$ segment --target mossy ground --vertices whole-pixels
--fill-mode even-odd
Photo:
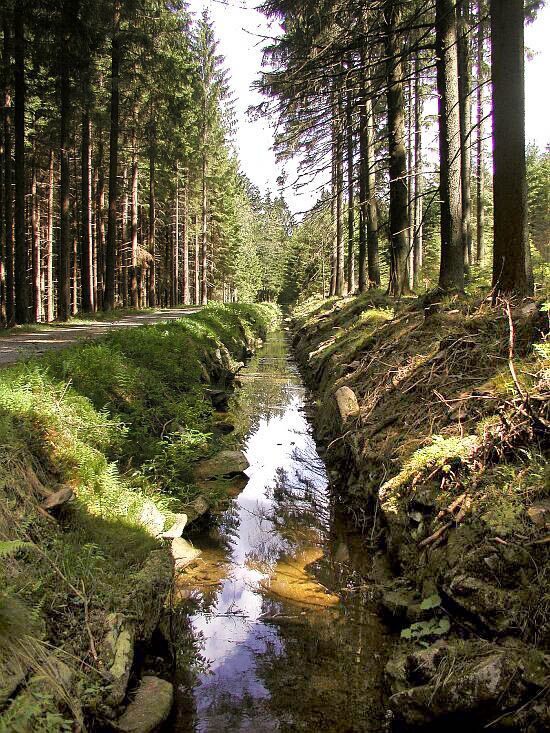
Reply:
[[[0,619],[0,657],[4,659],[15,651],[10,630],[18,615],[45,654],[51,652],[75,670],[73,693],[90,714],[105,684],[92,645],[102,638],[106,613],[116,610],[136,619],[138,630],[149,600],[135,588],[143,581],[144,563],[160,545],[138,521],[145,502],[150,500],[170,518],[170,511],[179,511],[200,492],[192,477],[193,464],[213,448],[211,428],[214,421],[207,382],[227,379],[247,344],[266,333],[278,316],[276,307],[237,305],[212,305],[178,321],[120,331],[0,371],[0,550],[4,549],[1,574]],[[72,486],[76,496],[54,520],[38,508],[45,492],[60,486]],[[160,588],[170,582],[171,566],[167,552],[166,561],[154,564],[162,577],[151,580]],[[57,712],[52,707],[50,724],[35,722],[33,730],[61,730]],[[14,730],[13,709],[0,715],[0,730]],[[69,720],[75,715],[64,707]],[[8,544],[21,540],[28,545]]]
[[[550,569],[550,501],[547,517],[534,522],[533,510],[550,499],[550,349],[548,308],[542,300],[511,303],[516,385],[509,364],[510,330],[507,302],[492,305],[485,295],[447,297],[435,305],[413,297],[395,301],[376,291],[357,297],[304,303],[294,312],[295,345],[306,376],[319,395],[318,435],[325,446],[327,463],[340,475],[335,487],[358,519],[372,525],[374,514],[386,525],[382,533],[369,532],[390,555],[399,586],[414,591],[420,601],[438,590],[443,600],[443,612],[451,614],[450,640],[473,637],[494,640],[507,633],[530,647],[550,651],[550,595],[547,588]],[[341,424],[335,406],[334,392],[344,384],[355,391],[360,414]],[[452,515],[447,510],[458,499],[460,503]]]

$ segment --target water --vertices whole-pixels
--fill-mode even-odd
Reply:
[[[181,662],[176,681],[176,708],[167,730],[188,731],[376,731],[385,729],[382,683],[383,656],[386,643],[384,631],[369,601],[371,589],[367,580],[370,558],[363,538],[352,531],[339,515],[329,494],[325,467],[317,452],[305,409],[305,392],[296,369],[288,354],[283,332],[274,334],[241,374],[242,388],[237,391],[228,418],[237,428],[230,438],[233,446],[242,447],[250,463],[248,483],[208,533],[191,538],[203,555],[180,582],[178,615],[185,625],[187,642],[180,650]],[[198,674],[188,675],[189,661],[198,656],[204,661]]]

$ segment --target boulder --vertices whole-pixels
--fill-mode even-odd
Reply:
[[[152,501],[145,501],[140,518],[140,523],[147,529],[148,533],[157,536],[164,530],[165,518]]]
[[[133,663],[134,655],[135,627],[122,614],[112,613],[107,616],[108,631],[101,646],[100,655],[104,662],[106,669],[112,680],[110,692],[108,698],[108,704],[115,706],[120,705],[125,696]]]
[[[355,417],[359,415],[359,407],[355,393],[348,386],[341,386],[335,393],[335,397],[341,420],[344,422],[350,418]]]
[[[381,600],[381,605],[387,616],[394,621],[401,623],[413,623],[430,618],[433,614],[433,610],[426,610],[421,608],[421,603],[417,598],[414,592],[405,590],[388,590],[383,593]]]
[[[207,513],[210,509],[210,505],[204,496],[200,495],[192,502],[186,506],[187,524],[190,524],[200,517]]]
[[[479,578],[460,573],[455,576],[448,585],[443,585],[444,592],[462,609],[478,617],[487,628],[499,633],[505,632],[516,625],[517,621],[513,612],[514,608],[521,606],[521,602],[516,592],[495,586]]]
[[[201,555],[201,551],[193,547],[189,542],[182,538],[179,537],[172,540],[171,550],[176,572],[181,572]]]
[[[45,510],[50,510],[61,506],[71,500],[74,496],[73,489],[69,486],[65,486],[51,494],[43,501],[41,506]]]
[[[188,523],[188,515],[183,513],[175,515],[175,520],[171,527],[167,531],[160,534],[160,537],[167,539],[171,539],[181,537],[183,531]]]
[[[169,716],[173,703],[173,687],[171,683],[153,676],[144,676],[141,682],[134,700],[128,707],[118,722],[117,726],[118,730],[128,733],[150,733],[159,727]]]
[[[200,462],[195,470],[195,477],[200,480],[211,479],[217,478],[223,476],[231,476],[242,473],[250,466],[243,452],[226,450],[219,453],[213,457]]]

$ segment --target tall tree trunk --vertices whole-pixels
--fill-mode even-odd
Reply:
[[[133,308],[139,308],[139,297],[137,277],[138,261],[138,177],[139,173],[138,162],[136,133],[134,125],[132,141],[132,165],[131,188],[131,275],[130,284],[131,304]]]
[[[403,80],[401,54],[396,31],[400,21],[400,6],[396,0],[386,0],[384,30],[386,61],[389,151],[390,199],[389,222],[390,250],[390,277],[388,290],[389,294],[399,296],[407,291],[406,267],[408,253],[407,230],[408,225],[407,206],[408,191],[407,186],[407,163],[405,143]]]
[[[348,258],[347,269],[348,293],[352,293],[355,288],[355,265],[354,242],[354,165],[353,132],[352,100],[351,90],[348,88],[346,98],[346,117],[347,139],[347,169],[348,201]]]
[[[46,320],[50,323],[54,318],[54,290],[53,267],[53,251],[54,247],[53,232],[54,189],[54,152],[52,148],[49,153],[48,178],[47,228],[46,243]]]
[[[10,79],[9,69],[11,68],[11,18],[6,8],[3,17],[3,31],[4,35],[3,50],[3,64],[5,72],[4,87],[4,198],[5,236],[6,300],[6,326],[12,326],[15,321],[14,259],[13,224],[12,160],[12,125],[11,98],[9,89]]]
[[[200,289],[199,266],[199,243],[198,220],[196,213],[193,218],[194,234],[194,305],[200,305]]]
[[[441,257],[439,285],[443,290],[464,290],[464,253],[462,241],[462,207],[460,126],[457,47],[457,25],[456,12],[453,0],[436,0],[437,83],[439,99],[440,194],[441,204]]]
[[[332,160],[331,183],[331,232],[332,236],[331,243],[331,255],[330,259],[331,273],[329,294],[330,298],[336,294],[337,265],[337,209],[336,205],[337,191],[337,124],[336,107],[333,101],[332,110],[332,143],[331,150]]]
[[[149,170],[150,168],[149,193],[149,248],[151,259],[149,270],[149,307],[155,307],[157,303],[156,282],[156,193],[155,189],[156,167],[156,129],[154,128],[152,133],[150,149]]]
[[[24,13],[22,3],[18,2],[15,7],[14,18],[14,86],[15,118],[15,274],[15,317],[17,322],[22,324],[30,320],[28,310],[27,279],[27,250],[25,232],[25,96],[25,58]]]
[[[41,255],[40,232],[39,200],[37,192],[37,170],[36,151],[33,157],[31,189],[31,226],[32,236],[31,240],[32,244],[32,290],[33,312],[33,321],[40,322],[42,318],[41,277]]]
[[[206,305],[208,301],[207,280],[207,192],[207,183],[206,178],[207,170],[206,151],[203,146],[202,163],[202,185],[201,208],[201,223],[202,221],[201,233],[201,304]]]
[[[408,264],[408,281],[409,289],[412,290],[414,286],[414,202],[413,167],[413,110],[414,104],[412,78],[412,70],[410,67],[407,74],[408,78],[407,86],[408,90],[407,119],[407,169],[408,173],[407,178],[408,200],[408,256],[407,260]]]
[[[103,305],[104,310],[114,309],[115,305],[116,252],[117,228],[118,186],[118,156],[119,134],[119,82],[121,49],[120,40],[120,0],[114,0],[111,60],[111,99],[110,122],[109,171],[109,200],[106,257],[105,291]]]
[[[378,210],[376,200],[375,141],[375,122],[373,104],[370,95],[370,81],[369,83],[366,102],[367,128],[366,151],[366,159],[367,173],[366,177],[367,187],[366,191],[367,197],[367,238],[368,272],[369,287],[379,286],[381,281],[380,276],[379,248],[378,237]]]
[[[477,150],[476,198],[477,200],[476,211],[476,258],[479,263],[483,262],[485,255],[484,248],[485,220],[484,197],[485,180],[484,151],[484,85],[485,81],[484,64],[484,24],[483,19],[484,9],[482,5],[482,0],[479,0],[479,10],[477,40]]]
[[[494,219],[493,286],[497,292],[529,294],[533,292],[528,245],[527,196],[525,142],[524,28],[524,0],[490,0],[492,51],[493,124],[493,171]]]
[[[470,57],[471,45],[469,41],[470,21],[470,13],[469,0],[463,0],[457,4],[459,38],[458,47],[459,97],[461,152],[462,216],[462,235],[464,258],[464,264],[467,268],[472,262],[471,209],[471,146],[472,108],[470,95],[471,87],[471,64]]]
[[[70,214],[70,155],[69,144],[70,108],[71,104],[70,95],[70,88],[67,59],[63,59],[61,70],[61,110],[60,133],[60,229],[58,266],[57,270],[58,280],[58,319],[65,322],[69,317],[71,301],[70,290],[71,227]]]
[[[366,105],[366,83],[365,78],[367,71],[366,66],[365,51],[362,47],[360,52],[361,74],[359,121],[359,238],[359,252],[358,265],[359,293],[366,292],[368,286],[367,263],[367,233],[368,189],[369,161],[367,144],[368,138],[368,121]]]
[[[341,296],[345,295],[345,269],[343,219],[343,191],[344,185],[343,164],[344,148],[341,92],[339,89],[337,97],[337,125],[336,138],[337,142],[336,147],[336,228],[336,295]]]
[[[423,264],[423,187],[422,160],[422,95],[420,73],[420,61],[417,53],[415,57],[415,127],[414,142],[415,152],[414,156],[415,162],[414,187],[414,278],[415,276],[414,287],[420,286],[420,274]]]
[[[128,186],[128,165],[125,160],[123,174],[123,192],[124,190],[122,205],[122,236],[121,257],[121,278],[122,304],[125,309],[128,304],[128,261],[129,257],[128,223],[129,201]]]
[[[173,259],[172,286],[172,299],[173,305],[177,305],[179,300],[179,284],[180,270],[179,263],[180,241],[180,206],[179,171],[180,169],[178,160],[176,163],[176,180],[175,203],[175,225],[174,238]]]
[[[91,216],[91,155],[90,140],[91,124],[88,106],[86,105],[82,118],[81,174],[81,285],[82,307],[83,312],[94,312],[93,265]]]
[[[183,223],[183,252],[182,256],[183,260],[182,266],[183,270],[183,280],[182,284],[183,298],[183,303],[187,306],[190,302],[189,273],[189,247],[188,216],[188,181],[189,175],[187,170],[184,185],[184,200]]]
[[[103,164],[103,143],[102,132],[101,128],[98,132],[97,166],[96,217],[96,255],[97,277],[97,308],[102,310],[103,304],[105,273],[105,178]]]

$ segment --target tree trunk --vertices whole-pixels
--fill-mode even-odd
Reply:
[[[15,228],[15,322],[23,324],[29,321],[27,287],[27,250],[25,232],[25,76],[25,52],[24,21],[22,3],[16,3],[14,15],[14,90],[15,116]]]
[[[151,259],[149,270],[149,307],[155,307],[157,303],[156,282],[156,193],[155,188],[156,166],[156,129],[153,129],[151,138],[149,168],[150,169],[149,202],[149,248]]]
[[[471,126],[472,118],[470,93],[471,87],[471,64],[470,57],[471,45],[469,41],[470,21],[470,15],[469,0],[464,0],[457,4],[459,40],[458,47],[459,97],[461,153],[462,213],[462,222],[461,226],[465,267],[469,267],[473,260],[472,253],[471,218]]]
[[[131,275],[130,282],[131,304],[133,308],[139,308],[139,297],[137,277],[138,261],[138,178],[139,170],[138,166],[137,145],[135,126],[133,131],[132,154],[132,167],[131,190]]]
[[[414,198],[414,273],[415,277],[414,286],[417,287],[420,285],[420,274],[423,264],[423,188],[422,161],[422,93],[420,79],[420,61],[417,54],[415,58],[415,141],[414,139],[415,153]]]
[[[105,268],[105,220],[104,216],[105,210],[105,179],[103,165],[103,148],[102,131],[98,130],[99,136],[97,160],[97,189],[96,222],[97,240],[96,247],[97,251],[96,255],[97,271],[97,308],[102,310],[103,306]]]
[[[336,218],[337,176],[337,138],[335,105],[333,101],[332,108],[332,143],[331,148],[332,162],[331,179],[331,232],[332,236],[331,243],[331,256],[330,258],[331,272],[329,296],[333,297],[336,293],[337,265],[337,222]]]
[[[440,191],[441,207],[441,256],[439,285],[444,291],[456,289],[462,292],[464,285],[464,253],[462,241],[462,204],[460,127],[457,50],[457,29],[456,12],[453,0],[436,0],[437,83],[439,98]]]
[[[407,84],[408,90],[407,119],[407,134],[408,138],[407,143],[407,165],[408,213],[408,231],[407,235],[408,245],[408,285],[411,292],[414,287],[414,281],[415,277],[414,270],[414,197],[413,174],[413,110],[414,104],[412,78],[412,69],[408,68],[408,80]]]
[[[91,125],[89,111],[87,105],[82,116],[81,192],[81,282],[82,308],[83,312],[91,312],[95,311],[94,300],[93,275],[92,233],[91,220],[91,160],[90,137]]]
[[[32,286],[33,318],[34,322],[40,322],[42,318],[41,277],[41,257],[40,234],[39,200],[37,193],[36,151],[33,158],[31,190],[31,224],[32,236],[31,240],[32,246]]]
[[[46,321],[51,322],[54,318],[54,296],[53,263],[53,221],[54,199],[54,152],[52,148],[49,154],[48,181],[47,227],[46,246]]]
[[[348,206],[348,260],[347,267],[348,293],[353,293],[355,286],[355,266],[354,243],[354,183],[353,179],[354,169],[353,128],[352,103],[351,90],[347,89],[346,108],[347,146],[347,164]]]
[[[368,272],[369,287],[379,287],[381,281],[380,276],[379,248],[378,237],[378,212],[376,200],[375,141],[375,122],[373,104],[370,95],[370,82],[367,91],[366,109],[367,123],[366,156],[367,173],[366,177],[367,185],[367,238]]]
[[[103,305],[104,310],[114,309],[115,305],[116,246],[117,233],[118,175],[119,112],[119,81],[121,48],[120,43],[120,0],[114,0],[111,63],[111,99],[110,122],[109,171],[109,200],[106,257],[105,290]]]
[[[122,304],[125,309],[128,304],[128,262],[129,258],[128,221],[129,204],[128,185],[128,165],[125,160],[123,174],[123,192],[124,190],[122,205],[122,241],[120,250],[121,252],[121,286]]]
[[[58,265],[57,271],[58,281],[58,319],[65,322],[69,317],[71,300],[70,291],[71,223],[70,218],[70,161],[69,140],[70,110],[71,102],[67,59],[63,59],[61,70],[61,110],[60,133],[60,231]]]
[[[368,122],[366,104],[366,84],[365,77],[367,72],[365,56],[365,52],[362,47],[360,52],[361,72],[360,104],[359,115],[359,221],[359,259],[358,263],[359,293],[365,292],[368,286],[367,263],[367,238],[368,192],[369,161],[367,144],[368,138]]]
[[[484,247],[485,221],[484,198],[485,179],[484,160],[484,120],[484,85],[485,81],[484,64],[484,28],[483,15],[484,11],[481,0],[479,0],[479,11],[477,41],[477,143],[477,170],[476,181],[477,185],[476,196],[477,200],[476,211],[476,260],[482,264],[485,257]]]
[[[176,180],[175,203],[175,223],[172,274],[172,301],[173,305],[177,305],[179,300],[179,288],[180,268],[179,263],[180,241],[180,208],[179,175],[179,160],[176,163]]]
[[[343,167],[344,145],[342,123],[342,109],[341,94],[339,90],[336,106],[337,110],[336,149],[336,291],[336,295],[342,297],[345,293],[345,268],[343,224],[343,192],[344,184]]]
[[[188,172],[187,172],[184,185],[184,200],[183,223],[183,253],[182,255],[183,261],[182,265],[183,269],[183,283],[182,281],[183,303],[187,306],[190,302],[189,273],[189,249],[188,214]]]
[[[194,305],[200,305],[200,290],[199,267],[199,243],[198,220],[196,213],[193,218],[194,232]]]
[[[14,263],[13,220],[12,162],[12,126],[11,99],[9,89],[9,70],[11,66],[11,19],[6,9],[3,16],[3,30],[4,34],[3,53],[3,64],[5,72],[4,89],[4,204],[5,226],[5,247],[6,293],[5,297],[6,307],[6,323],[8,327],[14,325],[15,319]]]
[[[407,230],[408,226],[407,205],[407,161],[405,143],[403,84],[402,63],[397,35],[397,30],[400,20],[399,4],[394,0],[386,0],[384,29],[386,61],[389,154],[390,196],[389,225],[390,249],[390,277],[388,291],[391,295],[399,296],[407,291],[406,267],[408,253]]]
[[[201,304],[206,305],[208,301],[207,280],[207,192],[206,169],[207,165],[206,158],[206,152],[203,148],[202,161],[202,188],[201,211],[201,223],[202,221],[201,233]]]
[[[524,29],[524,0],[490,0],[492,51],[493,124],[493,169],[494,221],[493,286],[496,292],[528,294],[533,293],[533,284],[531,280],[528,244],[527,195],[525,145]]]

